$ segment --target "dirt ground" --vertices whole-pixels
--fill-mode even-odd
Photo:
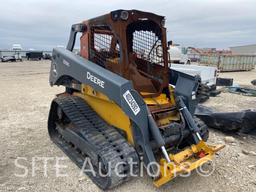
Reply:
[[[0,191],[100,191],[86,176],[80,174],[80,170],[50,141],[47,131],[47,122],[49,107],[54,95],[62,91],[62,87],[50,87],[48,83],[49,61],[25,61],[14,63],[0,63],[0,159]],[[178,177],[171,182],[159,189],[154,187],[151,179],[147,176],[133,179],[112,191],[169,191],[176,192],[184,191],[215,192],[256,191],[256,157],[251,153],[243,152],[243,150],[256,152],[256,138],[244,135],[232,135],[236,140],[232,143],[226,143],[226,147],[218,153],[214,161],[216,169],[209,177],[203,177],[194,172],[187,178]],[[218,110],[227,111],[236,111],[242,109],[255,108],[256,104],[256,98],[226,93],[222,94],[206,102],[205,105],[214,107]],[[251,80],[256,78],[256,70],[248,72],[225,73],[220,76],[234,77],[236,83],[240,83],[245,85],[249,85]],[[211,129],[209,143],[225,143],[224,139],[227,135]],[[62,167],[61,172],[56,173],[58,162]],[[48,161],[43,162],[42,157],[49,157]]]

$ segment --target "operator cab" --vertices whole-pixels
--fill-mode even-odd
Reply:
[[[127,79],[132,81],[135,89],[144,97],[155,97],[161,94],[164,90],[168,90],[168,62],[166,36],[166,30],[164,26],[164,17],[150,13],[133,10],[117,10],[105,15],[83,22],[87,27],[87,29],[81,37],[81,55],[95,63]]]

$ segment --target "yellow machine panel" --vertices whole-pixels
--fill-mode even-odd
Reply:
[[[109,124],[113,126],[121,129],[126,133],[128,142],[133,145],[133,137],[131,123],[129,118],[122,110],[118,105],[111,101],[108,97],[101,93],[94,90],[91,86],[87,85],[82,85],[82,93],[76,93],[74,94],[80,97],[81,97],[86,100],[86,101],[97,113],[97,114]]]

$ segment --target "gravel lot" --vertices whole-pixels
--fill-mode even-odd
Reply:
[[[50,141],[47,131],[47,122],[49,107],[54,95],[64,90],[62,87],[50,87],[48,83],[49,61],[25,61],[14,63],[0,63],[0,112],[0,152],[1,156],[0,161],[0,191],[100,191],[86,176],[80,174],[80,170]],[[176,178],[171,182],[159,189],[154,187],[151,180],[148,176],[134,179],[115,189],[112,191],[170,191],[174,192],[187,191],[205,191],[213,192],[221,191],[225,192],[246,191],[256,191],[256,157],[251,151],[256,152],[256,138],[251,136],[239,135],[232,135],[235,139],[233,143],[226,143],[226,148],[221,151],[214,160],[216,169],[209,177],[204,177],[200,176],[194,171],[189,178]],[[225,111],[236,111],[242,109],[255,108],[256,104],[256,98],[227,93],[223,93],[217,97],[212,98],[204,104],[214,107],[218,110]],[[245,85],[249,85],[251,80],[256,78],[256,70],[248,72],[225,73],[220,76],[234,77],[235,82]],[[224,139],[226,135],[214,130],[211,130],[209,143],[225,143]],[[61,165],[66,167],[62,169],[60,173],[56,173],[56,164],[59,161]],[[47,157],[52,158],[47,161],[46,169],[44,169],[44,161],[39,157]],[[18,165],[23,167],[16,166],[15,162],[19,163]],[[33,173],[33,167],[37,168]],[[27,172],[23,171],[25,166]]]

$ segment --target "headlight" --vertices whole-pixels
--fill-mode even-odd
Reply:
[[[127,20],[129,16],[129,15],[128,11],[121,11],[120,18],[123,20]]]
[[[114,12],[110,15],[112,16],[112,20],[117,21],[119,17],[119,16],[118,12]]]

